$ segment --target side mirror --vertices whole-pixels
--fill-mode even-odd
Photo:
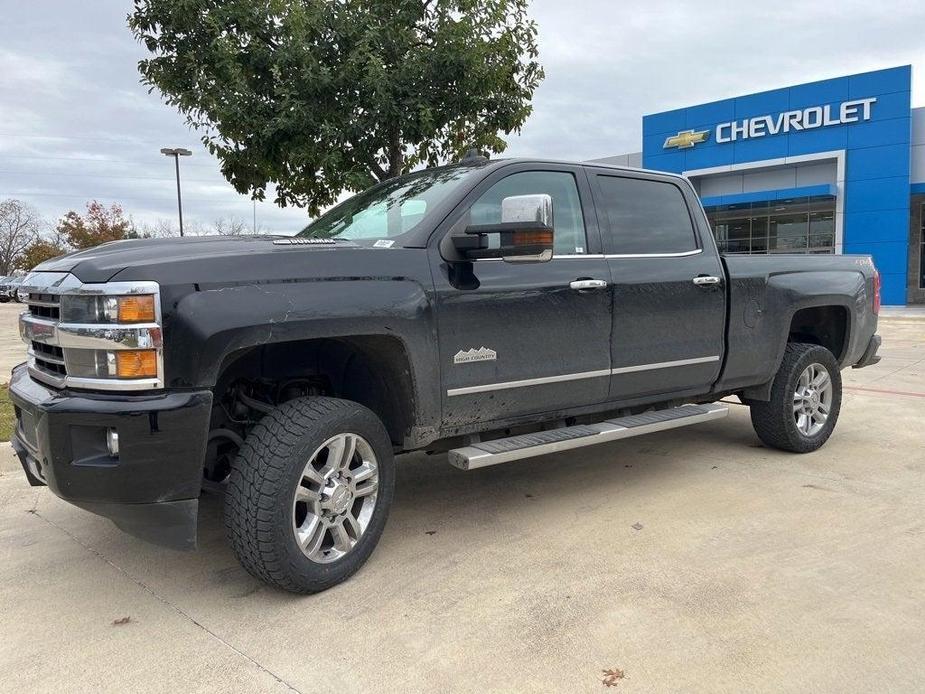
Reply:
[[[467,227],[463,236],[454,238],[455,247],[468,258],[474,259],[478,258],[499,257],[508,262],[546,262],[552,259],[554,242],[553,215],[553,204],[551,196],[546,193],[505,197],[501,204],[501,223],[488,225],[471,225]],[[500,237],[499,248],[489,249],[486,236],[497,233]]]

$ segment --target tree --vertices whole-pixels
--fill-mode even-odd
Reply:
[[[16,259],[14,263],[15,267],[19,269],[30,270],[42,262],[59,256],[67,252],[67,248],[62,245],[57,239],[47,239],[37,238],[26,247]]]
[[[264,199],[269,182],[276,183],[276,203],[306,205],[312,215],[336,201],[343,191],[360,189],[424,165],[432,166],[458,157],[471,148],[498,153],[507,147],[501,135],[519,131],[532,109],[529,102],[544,73],[537,60],[536,25],[527,15],[527,0],[276,0],[268,3],[250,0],[135,0],[128,26],[153,56],[138,63],[143,82],[186,116],[188,124],[201,130],[203,143],[221,162],[222,172],[238,192]]]
[[[41,218],[37,210],[23,201],[12,199],[0,201],[0,276],[8,276],[15,266],[15,261],[38,236],[42,223]]]
[[[218,217],[213,224],[213,230],[215,234],[222,235],[243,235],[252,233],[251,227],[245,222],[238,218],[232,217],[227,219],[223,217]]]
[[[63,241],[75,249],[84,249],[93,247],[107,242],[125,239],[132,228],[131,222],[124,217],[122,207],[115,203],[108,208],[94,200],[86,204],[87,213],[84,217],[74,211],[67,212],[59,222],[56,228],[56,232]]]

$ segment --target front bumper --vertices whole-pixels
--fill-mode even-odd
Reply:
[[[82,394],[51,389],[31,379],[24,364],[14,368],[9,391],[18,422],[11,442],[32,485],[45,485],[60,498],[112,520],[120,529],[147,541],[179,549],[193,549],[196,544],[196,522],[212,397],[210,391],[172,392],[155,395]],[[107,430],[116,429],[119,443],[118,456],[111,456],[106,445]]]

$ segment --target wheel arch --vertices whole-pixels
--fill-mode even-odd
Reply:
[[[287,383],[310,380],[326,395],[358,402],[371,410],[382,420],[394,445],[402,446],[418,419],[418,408],[412,363],[407,346],[397,337],[392,335],[365,334],[357,335],[292,340],[245,347],[226,354],[219,368],[214,390],[218,402],[232,385],[242,379],[253,379],[274,384],[281,402],[286,400],[285,388]]]

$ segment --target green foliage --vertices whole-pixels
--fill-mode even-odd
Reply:
[[[334,202],[343,190],[359,190],[422,165],[431,166],[457,158],[470,148],[499,153],[507,146],[501,135],[518,131],[531,112],[530,100],[544,73],[537,60],[536,25],[527,15],[527,0],[155,0],[135,0],[128,26],[153,56],[138,63],[143,82],[157,90],[203,133],[203,142],[221,161],[223,173],[238,191],[263,199],[269,182],[276,182],[276,203],[306,205],[313,214]]]
[[[0,385],[0,442],[5,442],[10,440],[16,425],[16,419],[13,405],[9,397],[7,385]]]
[[[64,254],[68,250],[56,239],[50,239],[36,238],[33,242],[28,245],[21,253],[14,262],[15,267],[24,270],[31,270],[39,264],[45,261]]]

